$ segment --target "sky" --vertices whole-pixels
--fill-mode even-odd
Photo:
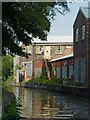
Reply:
[[[69,13],[68,13],[64,16],[59,13],[57,15],[55,18],[55,19],[52,23],[51,29],[48,35],[48,37],[52,37],[53,40],[53,36],[54,37],[57,36],[55,37],[60,36],[61,37],[62,36],[66,37],[64,36],[70,36],[72,40],[73,38],[73,25],[75,20],[80,7],[87,7],[88,6],[88,2],[79,2],[81,1],[77,2],[69,3],[68,4],[70,11]]]

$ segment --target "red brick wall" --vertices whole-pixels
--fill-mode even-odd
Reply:
[[[52,62],[55,69],[55,73],[57,74],[57,67],[61,67],[61,61],[54,61],[56,62]]]
[[[73,45],[69,45],[69,46],[71,46],[71,48],[65,48],[66,46],[64,44],[62,48],[62,53],[61,54],[55,54],[55,46],[51,46],[51,59],[59,58],[73,53]],[[68,46],[68,45],[67,46]]]
[[[51,51],[50,52],[52,53],[50,55],[51,55],[51,59],[59,58],[59,57],[65,56],[73,53],[73,45],[67,45],[67,46],[70,46],[71,48],[65,48],[65,45],[63,45],[63,47],[62,47],[62,53],[61,54],[55,54],[55,47],[56,45],[46,45],[46,46],[50,46],[51,47]],[[34,60],[39,60],[39,59],[43,59],[44,56],[44,54],[36,54],[36,45],[33,46],[33,58],[34,58]],[[60,45],[59,43],[58,45]],[[45,45],[44,45],[45,46]]]
[[[44,70],[42,70],[44,62],[43,64],[43,60],[35,60],[33,65],[34,73],[34,79],[35,77],[35,69],[37,68],[41,68],[41,73],[42,75],[42,71]]]
[[[74,27],[74,57],[75,59],[83,57],[86,57],[87,49],[87,38],[84,40],[80,40],[82,39],[81,34],[82,36],[81,32],[82,30],[82,26],[84,23],[87,27],[87,22],[85,18],[80,11],[75,22]],[[79,29],[79,38],[78,42],[75,42],[75,29],[79,28],[77,29]],[[87,34],[87,31],[86,32]]]
[[[79,61],[79,74],[80,72],[80,60],[81,58],[85,58],[86,60],[86,84],[88,84],[90,79],[89,75],[90,75],[89,69],[90,67],[89,68],[90,61],[89,63],[90,59],[89,60],[90,51],[89,53],[90,49],[89,51],[90,46],[89,48],[90,44],[90,37],[89,39],[90,33],[90,19],[89,21],[87,20],[86,19],[81,12],[80,10],[77,16],[76,20],[73,27],[74,27],[73,35],[74,37],[74,45],[73,49],[74,53],[74,59],[78,59]],[[81,34],[82,26],[83,25],[87,26],[86,27],[86,29],[85,40],[81,40],[82,36],[81,38],[82,32]],[[75,42],[75,29],[79,28],[77,29],[79,29],[79,41],[77,42]],[[80,80],[80,73],[79,75],[79,82]]]
[[[61,77],[62,75],[62,68],[63,66],[67,66],[67,77],[69,77],[69,65],[73,65],[73,59],[75,58],[72,57],[70,58],[65,59],[52,62],[52,63],[55,68],[56,75],[58,73],[56,72],[57,70],[56,71],[57,67],[61,67]]]

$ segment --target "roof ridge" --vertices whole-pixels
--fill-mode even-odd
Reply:
[[[89,14],[87,13],[90,11],[90,7],[80,7],[80,9],[86,19],[90,18]]]

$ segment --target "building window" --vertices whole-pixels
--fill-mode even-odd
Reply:
[[[55,46],[55,53],[57,54],[62,53],[62,46]]]
[[[83,25],[82,28],[82,40],[86,39],[85,38],[85,25]]]
[[[26,52],[26,47],[23,47],[22,50],[22,52]]]
[[[32,46],[30,45],[28,46],[27,47],[27,52],[28,54],[32,54]]]
[[[43,46],[36,46],[36,54],[43,54]]]
[[[25,71],[26,71],[26,63],[22,63],[22,70]]]
[[[78,35],[79,31],[80,30],[76,29],[75,40],[77,43],[78,41]]]

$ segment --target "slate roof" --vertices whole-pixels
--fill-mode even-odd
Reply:
[[[49,62],[59,61],[57,60],[63,60],[64,59],[73,57],[73,52],[72,54],[65,56],[59,58],[53,59]]]
[[[85,17],[85,18],[90,19],[90,7],[81,7],[80,9],[83,14]]]

